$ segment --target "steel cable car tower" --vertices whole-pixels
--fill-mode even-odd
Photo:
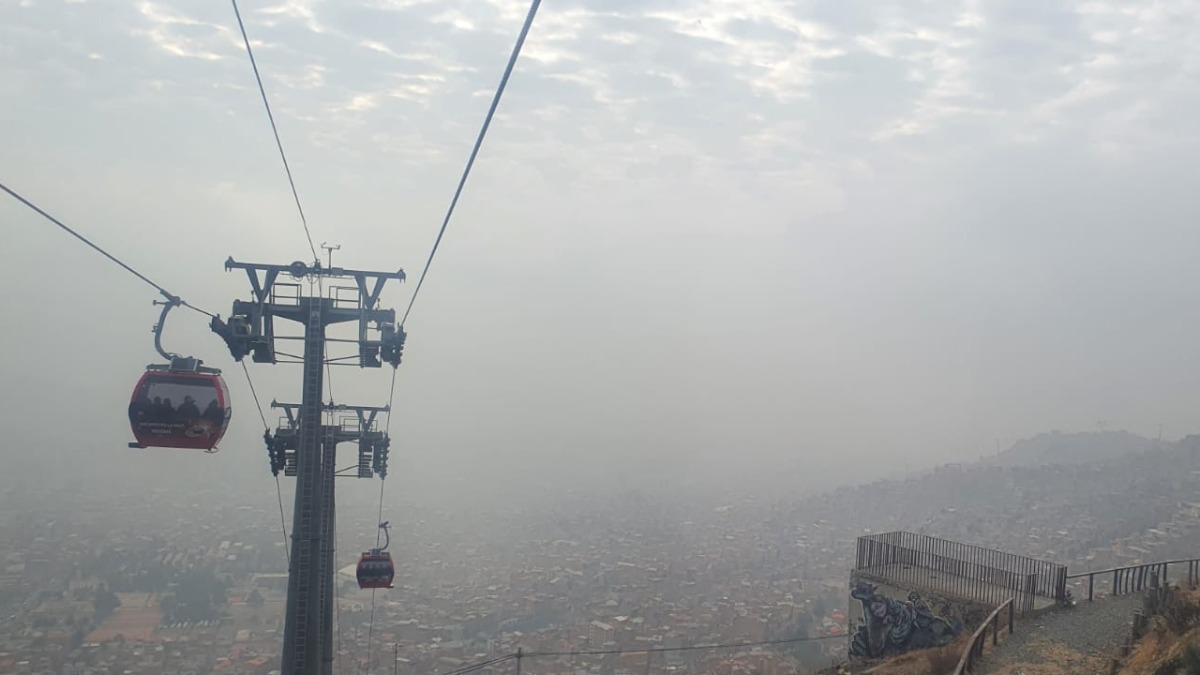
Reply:
[[[272,404],[285,410],[287,421],[273,434],[265,433],[273,473],[296,476],[282,666],[282,675],[331,675],[333,662],[334,550],[336,447],[340,441],[358,441],[360,454],[356,477],[371,477],[372,473],[386,475],[387,435],[374,429],[375,414],[386,409],[361,406],[326,406],[323,402],[326,328],[332,324],[358,321],[358,366],[376,369],[386,362],[397,369],[402,357],[405,333],[395,322],[395,310],[378,308],[380,294],[388,279],[404,281],[405,272],[371,272],[295,262],[290,265],[239,263],[229,258],[225,268],[246,270],[254,300],[235,300],[228,322],[214,316],[210,328],[224,339],[234,359],[240,362],[248,353],[256,363],[277,363],[275,318],[284,319],[303,324],[302,397],[300,404]],[[331,286],[317,295],[303,295],[298,284],[278,283],[281,272],[298,279],[354,279],[355,287]],[[354,412],[357,418],[357,429],[321,424],[325,411]]]
[[[253,293],[253,301],[235,301],[228,321],[179,298],[1,182],[1,190],[161,293],[168,301],[156,330],[156,348],[172,364],[147,368],[130,404],[130,422],[136,434],[144,419],[143,385],[154,384],[163,370],[181,375],[185,371],[208,382],[204,387],[216,392],[212,422],[221,428],[206,441],[182,446],[212,450],[230,419],[227,391],[216,369],[201,368],[199,359],[181,359],[162,350],[159,338],[167,311],[179,305],[211,317],[210,329],[221,336],[250,381],[243,359],[249,354],[256,363],[277,363],[275,317],[304,325],[302,400],[300,404],[284,404],[288,420],[272,436],[263,414],[264,430],[273,472],[297,477],[289,562],[289,573],[282,675],[333,675],[333,565],[335,521],[334,488],[336,445],[341,441],[359,442],[358,477],[386,476],[388,437],[374,427],[374,415],[391,407],[381,408],[323,405],[326,328],[335,323],[359,321],[358,350],[359,366],[377,368],[386,362],[398,369],[406,336],[404,326],[460,198],[542,0],[533,0],[437,235],[400,323],[395,322],[395,312],[377,307],[383,286],[390,279],[405,281],[405,272],[368,272],[321,265],[236,0],[231,2],[295,202],[314,263],[295,262],[289,265],[240,263],[228,258],[225,268],[246,270]],[[322,412],[354,412],[358,419],[357,431],[322,424]],[[303,296],[297,284],[276,284],[281,272],[318,281],[320,294]],[[332,288],[328,297],[321,279],[352,278],[357,286]],[[297,288],[294,296],[278,295],[276,285]],[[383,558],[385,546],[363,555]],[[356,290],[353,300],[340,296],[341,290]],[[163,445],[139,440],[133,446]],[[323,245],[329,255],[340,247]],[[253,382],[248,382],[258,404]],[[194,424],[184,434],[195,433]],[[371,656],[368,633],[368,664]]]

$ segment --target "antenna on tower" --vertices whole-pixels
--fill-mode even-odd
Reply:
[[[327,252],[327,263],[329,268],[332,268],[332,252],[336,250],[340,250],[341,246],[340,245],[330,246],[325,241],[319,246]]]

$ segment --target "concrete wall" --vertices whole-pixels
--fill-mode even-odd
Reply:
[[[929,590],[897,586],[877,577],[859,572],[851,572],[847,617],[849,637],[849,656],[852,661],[888,658],[912,651],[942,646],[955,640],[960,634],[973,632],[994,608],[974,601],[966,601]]]

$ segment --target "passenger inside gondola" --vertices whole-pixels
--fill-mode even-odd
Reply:
[[[229,418],[229,410],[223,402],[228,393],[219,377],[161,372],[148,372],[143,377],[128,409],[133,432],[143,447],[181,447],[211,449],[221,439]]]
[[[212,399],[203,412],[203,417],[210,421],[215,425],[220,425],[224,420],[225,413],[219,405],[216,399]]]
[[[190,395],[185,395],[184,400],[179,406],[177,412],[180,417],[187,419],[200,417],[200,411],[195,402],[195,399]]]

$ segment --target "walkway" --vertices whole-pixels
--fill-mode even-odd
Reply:
[[[1141,593],[1125,596],[1109,597],[1090,603],[1082,601],[1075,608],[1055,610],[1018,622],[1014,633],[986,655],[978,672],[984,675],[1094,675],[1107,672],[1108,663],[1129,635],[1132,623],[1132,614],[1143,605]]]

